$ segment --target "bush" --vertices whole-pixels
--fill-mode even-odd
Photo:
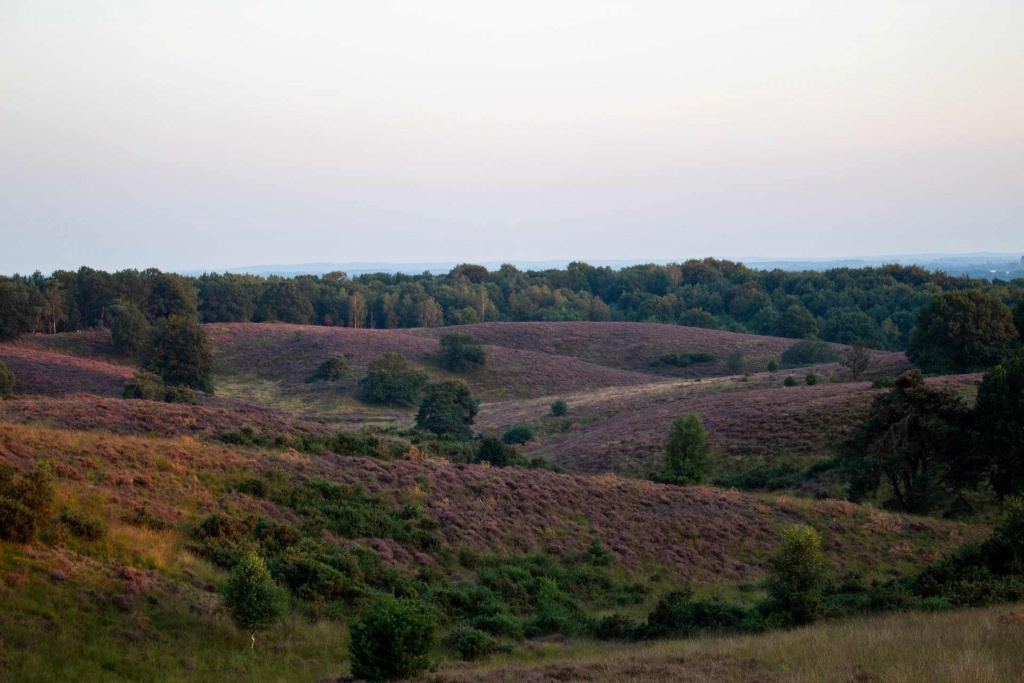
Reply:
[[[773,358],[768,361],[767,368],[768,373],[774,373],[778,371],[779,367],[779,362]]]
[[[212,356],[206,333],[195,320],[181,316],[174,315],[160,322],[154,329],[149,345],[145,350],[142,367],[147,370],[162,377],[167,384],[184,386],[210,393],[214,390],[211,381],[212,363]]]
[[[793,526],[783,530],[781,542],[768,562],[769,571],[765,582],[771,601],[771,611],[788,613],[797,624],[808,623],[818,618],[822,611],[822,603],[831,578],[831,567],[824,553],[820,534],[812,528],[801,526]]]
[[[707,352],[699,352],[685,353],[679,353],[665,354],[649,364],[653,367],[661,365],[666,365],[681,368],[685,368],[694,364],[710,362],[714,360],[714,354]]]
[[[0,464],[0,539],[24,543],[28,543],[34,540],[38,532],[49,520],[55,494],[53,480],[54,476],[51,464],[47,462],[37,462],[35,470],[15,480],[14,469],[7,464]]]
[[[782,367],[791,368],[815,364],[832,363],[838,361],[838,352],[826,342],[809,339],[803,339],[786,348],[781,355]]]
[[[524,444],[534,439],[534,432],[528,425],[520,425],[511,428],[505,432],[502,437],[502,441],[506,444],[513,445]]]
[[[458,652],[462,659],[471,661],[498,652],[504,652],[510,649],[498,641],[488,633],[468,625],[460,625],[453,629],[444,642],[445,646]]]
[[[675,419],[671,426],[661,471],[656,480],[668,483],[686,485],[698,484],[706,481],[711,469],[712,449],[705,429],[696,412],[691,412]]]
[[[232,571],[225,583],[222,593],[226,605],[236,626],[250,634],[253,648],[255,643],[255,633],[269,628],[280,616],[284,608],[285,600],[284,592],[273,580],[262,559],[256,553],[252,552],[243,557],[241,561]]]
[[[70,509],[65,509],[61,511],[60,520],[70,531],[75,536],[86,540],[93,541],[98,540],[104,537],[106,533],[106,526],[102,519],[84,512]]]
[[[184,403],[191,404],[195,403],[194,395],[188,387],[180,386],[167,386],[161,378],[155,374],[144,372],[139,372],[126,381],[121,396],[126,399],[135,399],[159,401],[170,403]]]
[[[14,390],[15,382],[15,378],[13,374],[1,360],[0,362],[0,397],[12,394]]]
[[[795,378],[791,376],[787,376],[784,380],[783,384],[787,387],[793,387],[797,385],[797,382]]]
[[[559,417],[563,416],[567,414],[567,405],[565,401],[561,399],[557,399],[552,403],[551,408],[551,414],[554,416]]]
[[[120,302],[115,307],[111,324],[111,335],[115,349],[120,353],[127,356],[132,356],[139,352],[145,346],[149,333],[149,325],[147,319],[135,304],[128,302]]]
[[[593,636],[601,640],[631,640],[644,631],[642,625],[630,618],[620,614],[612,614],[604,617],[594,625]]]
[[[322,381],[330,382],[342,379],[348,374],[349,368],[347,361],[343,355],[337,354],[332,354],[325,359],[316,369],[316,370],[307,377],[306,382],[311,383]]]
[[[600,536],[596,534],[592,538],[590,543],[584,554],[584,558],[587,563],[594,566],[608,566],[614,561],[614,555],[604,544]]]
[[[692,590],[686,589],[670,593],[660,600],[654,610],[649,614],[647,624],[641,632],[645,638],[688,637],[702,633],[752,630],[749,625],[753,616],[743,606],[719,600],[692,600]]]
[[[492,436],[489,436],[482,439],[477,450],[476,459],[476,463],[485,462],[496,467],[505,467],[510,465],[512,461],[512,454],[508,446],[500,440]]]
[[[464,441],[469,440],[472,436],[471,427],[479,410],[479,402],[471,395],[469,385],[460,379],[432,383],[427,388],[416,416],[416,427],[440,435],[449,435]]]
[[[725,369],[731,374],[739,374],[743,372],[745,357],[745,349],[740,346],[735,346],[727,355],[725,361]]]
[[[486,363],[486,354],[482,344],[470,334],[462,332],[448,332],[441,335],[440,340],[441,353],[440,358],[440,363],[443,368],[453,372],[463,372],[484,367]]]
[[[394,404],[411,404],[416,402],[422,389],[429,381],[427,376],[413,367],[402,354],[390,352],[379,357],[370,363],[366,376],[359,381],[360,395],[363,400],[371,403]]]
[[[815,372],[811,371],[806,374],[805,379],[805,383],[809,386],[813,386],[817,384],[819,380],[819,376]]]
[[[412,677],[423,673],[431,668],[431,652],[435,645],[437,622],[432,610],[424,603],[415,600],[381,596],[370,605],[359,619],[352,624],[349,646],[352,675],[371,681],[393,680]]]

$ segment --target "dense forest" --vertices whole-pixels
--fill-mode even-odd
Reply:
[[[1019,312],[1024,298],[1024,279],[985,281],[930,272],[915,266],[888,265],[879,268],[835,269],[823,272],[758,271],[730,261],[707,259],[667,265],[638,265],[617,270],[575,262],[565,269],[523,272],[508,264],[493,272],[476,265],[461,265],[444,275],[367,274],[351,279],[343,272],[288,278],[219,274],[185,277],[152,269],[109,273],[91,268],[25,276],[0,277],[0,339],[28,332],[58,332],[110,325],[118,308],[136,306],[151,322],[177,313],[197,317],[204,322],[277,321],[291,323],[376,328],[440,326],[492,321],[647,321],[796,338],[811,337],[842,343],[858,342],[878,349],[905,350],[921,309],[938,293],[975,289],[994,295]]]

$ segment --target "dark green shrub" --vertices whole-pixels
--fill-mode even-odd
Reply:
[[[389,352],[371,362],[366,375],[359,383],[361,398],[366,402],[388,404],[410,404],[417,402],[420,392],[429,380],[425,374],[417,370],[399,353]]]
[[[268,447],[273,445],[274,441],[271,437],[257,432],[251,427],[247,426],[243,426],[236,430],[224,433],[219,436],[220,440],[229,444],[241,446],[251,446]]]
[[[441,351],[440,358],[440,365],[451,372],[463,372],[484,367],[486,363],[486,354],[482,344],[470,334],[463,332],[448,332],[441,335],[440,342]]]
[[[428,386],[416,416],[416,427],[441,435],[449,435],[464,442],[472,437],[471,427],[479,408],[479,402],[472,395],[468,384],[460,378],[433,383]]]
[[[552,403],[551,408],[551,413],[553,416],[560,417],[566,415],[567,411],[567,405],[565,401],[561,399],[557,399]]]
[[[735,346],[727,355],[725,361],[725,369],[731,374],[739,374],[743,372],[745,360],[745,349],[740,346]]]
[[[750,612],[740,605],[718,600],[692,600],[692,590],[686,589],[670,593],[660,600],[653,611],[649,614],[646,626],[641,630],[645,638],[686,637],[709,632],[725,632],[747,630],[751,617]]]
[[[569,594],[563,591],[555,581],[549,578],[540,578],[537,583],[537,591],[535,601],[535,619],[527,626],[527,634],[535,636],[559,633],[569,636],[581,635],[592,630],[593,624],[591,619]]]
[[[896,377],[889,376],[887,377],[881,377],[874,380],[871,386],[874,389],[890,389],[895,386],[898,378]]]
[[[160,321],[154,328],[148,345],[144,350],[142,367],[159,376],[169,385],[182,385],[209,393],[213,391],[211,378],[212,368],[212,354],[206,333],[196,320],[181,316],[173,315],[167,319]]]
[[[106,536],[106,526],[103,520],[96,516],[77,510],[65,509],[60,512],[59,519],[70,531],[75,536],[90,541],[98,540]]]
[[[772,611],[786,612],[799,624],[808,623],[818,618],[822,611],[822,603],[831,578],[831,567],[824,553],[820,534],[813,529],[803,526],[793,526],[783,530],[781,542],[768,562],[769,569],[765,584],[772,602]]]
[[[803,339],[787,347],[780,356],[783,368],[791,368],[817,364],[823,364],[837,362],[839,357],[838,351],[826,342],[809,339]]]
[[[343,355],[339,354],[332,354],[325,359],[306,379],[306,383],[313,383],[323,381],[330,382],[340,380],[347,376],[349,369],[347,361]]]
[[[16,479],[13,467],[0,463],[0,539],[24,543],[32,542],[39,531],[50,519],[55,493],[53,481],[54,477],[52,465],[48,462],[37,462],[34,470]]]
[[[805,379],[805,383],[809,386],[813,386],[817,384],[819,380],[819,376],[815,372],[811,371],[806,374]]]
[[[714,354],[707,352],[699,352],[685,353],[679,353],[665,354],[649,364],[653,367],[661,365],[666,365],[679,368],[685,368],[695,364],[710,362],[714,360]]]
[[[502,436],[502,441],[506,444],[513,445],[524,444],[534,439],[534,433],[532,428],[526,425],[519,425],[506,430]]]
[[[604,544],[600,536],[596,534],[592,538],[590,543],[584,554],[584,560],[589,564],[596,566],[608,566],[614,561],[614,555]]]
[[[497,641],[491,634],[473,627],[465,625],[459,625],[447,636],[444,642],[445,646],[458,652],[461,659],[472,661],[497,652],[508,652],[510,648]]]
[[[492,436],[487,436],[482,439],[479,445],[476,456],[476,462],[485,462],[496,467],[505,467],[511,465],[514,452],[504,442]]]
[[[593,629],[593,636],[601,640],[629,640],[635,638],[638,634],[642,633],[642,625],[633,619],[620,614],[612,614],[604,617],[596,623]]]
[[[371,681],[393,680],[412,677],[426,672],[432,667],[431,652],[435,645],[437,623],[436,618],[429,606],[419,601],[382,596],[369,605],[360,618],[352,624],[349,648],[352,675]]]
[[[0,362],[0,397],[9,395],[13,393],[15,384],[15,379],[14,375],[1,360]]]
[[[768,373],[774,373],[778,371],[779,367],[779,362],[773,358],[768,361],[767,368]]]
[[[792,387],[797,386],[797,382],[795,378],[791,376],[787,376],[784,380],[783,384],[787,387]]]
[[[158,401],[163,401],[169,403],[184,403],[191,404],[195,403],[194,395],[188,387],[182,386],[169,386],[164,383],[163,379],[154,374],[146,372],[139,372],[125,382],[121,396],[126,399],[134,399]]]
[[[525,626],[520,618],[508,612],[498,612],[476,617],[469,623],[476,628],[494,635],[505,636],[517,639],[523,638],[525,634]]]

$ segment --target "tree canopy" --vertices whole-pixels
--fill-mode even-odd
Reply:
[[[918,323],[907,350],[908,357],[926,372],[941,373],[972,372],[992,367],[1010,355],[1018,343],[1018,334],[1011,311],[1005,303],[997,297],[977,290],[966,290],[937,295],[919,314]]]

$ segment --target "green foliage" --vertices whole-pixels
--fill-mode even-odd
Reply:
[[[740,374],[743,370],[746,352],[742,346],[735,346],[727,355],[725,361],[725,369],[731,374]]]
[[[371,681],[394,680],[416,676],[432,668],[431,654],[436,642],[437,620],[429,606],[417,600],[381,596],[370,604],[359,619],[352,624],[349,648],[352,675]]]
[[[773,358],[768,361],[767,368],[768,372],[773,374],[779,370],[779,362]]]
[[[0,363],[0,397],[9,395],[13,393],[15,385],[15,376],[1,360]]]
[[[416,427],[440,435],[449,435],[460,440],[469,440],[472,436],[471,427],[479,410],[479,403],[472,395],[468,384],[461,379],[436,382],[427,386],[416,417]]]
[[[195,403],[194,395],[189,388],[182,386],[169,386],[165,384],[162,378],[154,374],[145,372],[139,372],[125,382],[121,396],[126,399],[136,399],[191,404]]]
[[[311,383],[323,381],[328,382],[332,382],[342,379],[347,376],[349,369],[347,361],[343,355],[339,354],[332,354],[319,364],[315,371],[307,377],[306,382]]]
[[[232,571],[225,582],[222,592],[224,602],[238,628],[252,635],[254,645],[256,632],[267,630],[280,618],[285,606],[285,596],[283,591],[273,580],[262,559],[254,552],[247,553]]]
[[[98,540],[106,536],[106,526],[103,520],[98,517],[79,510],[64,508],[59,515],[60,522],[66,526],[72,535],[90,541]]]
[[[486,363],[486,354],[482,344],[470,334],[462,332],[448,332],[441,335],[440,340],[441,353],[440,358],[440,365],[451,372],[464,372],[484,367]]]
[[[1006,359],[1013,351],[1020,338],[1011,311],[998,297],[975,290],[963,290],[936,295],[928,306],[921,311],[907,350],[908,357],[925,372],[940,373],[961,373],[987,369]]]
[[[815,364],[823,364],[836,362],[839,356],[838,352],[829,344],[820,340],[808,339],[802,339],[786,348],[781,355],[782,367],[787,368],[800,367]]]
[[[16,479],[14,469],[8,465],[0,463],[0,539],[24,543],[32,542],[41,528],[49,521],[55,495],[53,466],[48,462],[37,462],[33,471]]]
[[[1014,356],[986,373],[979,388],[975,413],[978,442],[976,447],[980,449],[982,458],[987,454],[992,460],[990,479],[993,489],[1002,496],[1024,494],[1024,350],[1019,350]]]
[[[813,386],[817,384],[819,380],[819,376],[813,371],[806,373],[805,379],[805,383],[809,386]]]
[[[685,485],[699,484],[706,481],[710,473],[712,462],[712,448],[708,440],[707,433],[697,413],[691,412],[673,419],[665,449],[666,454],[657,480],[666,483]]]
[[[871,360],[871,355],[869,350],[862,345],[860,341],[855,341],[850,345],[843,349],[839,358],[839,363],[850,371],[854,381],[858,380],[861,374],[869,367]]]
[[[795,378],[791,376],[787,376],[784,380],[783,384],[787,387],[792,387],[797,386],[797,382]]]
[[[209,393],[213,391],[211,379],[212,365],[212,355],[206,333],[195,320],[176,315],[159,322],[154,326],[149,345],[144,351],[142,368],[162,377],[165,382],[172,385],[182,385]]]
[[[600,536],[596,534],[592,538],[590,543],[584,554],[584,558],[587,563],[594,566],[608,566],[614,561],[614,555],[604,544]]]
[[[359,383],[361,399],[370,403],[393,404],[411,404],[416,402],[422,389],[429,381],[427,376],[413,367],[401,353],[388,352],[371,362],[366,375]]]
[[[561,399],[556,399],[551,406],[551,413],[553,416],[560,417],[566,415],[568,410],[567,405],[565,401]]]
[[[867,422],[854,436],[849,446],[849,459],[855,471],[850,495],[856,498],[875,491],[883,481],[891,497],[890,504],[910,512],[925,512],[933,508],[945,497],[950,497],[965,486],[978,480],[984,474],[985,464],[969,447],[969,436],[964,427],[970,412],[962,399],[950,389],[934,388],[926,384],[920,371],[913,370],[900,375],[892,390],[873,399]]]
[[[772,601],[772,610],[790,615],[796,624],[810,623],[821,615],[823,599],[831,581],[831,567],[824,553],[820,534],[813,529],[803,526],[793,526],[783,530],[781,542],[768,562],[769,572],[764,584]]]
[[[129,301],[119,302],[114,311],[111,326],[111,335],[115,349],[124,356],[132,356],[140,352],[148,341],[149,331],[149,324],[145,316],[137,306]]]
[[[458,652],[461,659],[472,661],[499,652],[507,652],[511,650],[487,632],[467,625],[460,625],[455,627],[445,639],[444,645],[449,648]]]
[[[776,331],[779,336],[793,338],[804,338],[816,336],[818,330],[818,326],[814,316],[807,308],[798,304],[788,306],[781,316]]]
[[[527,425],[518,425],[505,431],[502,436],[502,440],[505,444],[514,445],[524,444],[534,439],[534,433],[532,428]]]
[[[1015,325],[1022,341],[1024,341],[1024,296],[1022,296],[1018,299],[1013,311],[1013,316]]]
[[[714,354],[707,352],[686,352],[682,353],[675,353],[663,355],[656,360],[651,362],[650,366],[655,367],[662,365],[666,365],[679,368],[685,368],[694,364],[710,362],[714,360]]]
[[[669,593],[660,600],[648,617],[647,624],[636,631],[638,636],[645,638],[688,637],[704,633],[716,633],[760,630],[760,625],[753,614],[740,605],[719,600],[693,600],[693,591],[687,588],[682,590]]]
[[[505,467],[511,464],[513,459],[514,453],[503,441],[491,436],[485,436],[480,442],[476,456],[476,462],[485,462],[496,467]]]

